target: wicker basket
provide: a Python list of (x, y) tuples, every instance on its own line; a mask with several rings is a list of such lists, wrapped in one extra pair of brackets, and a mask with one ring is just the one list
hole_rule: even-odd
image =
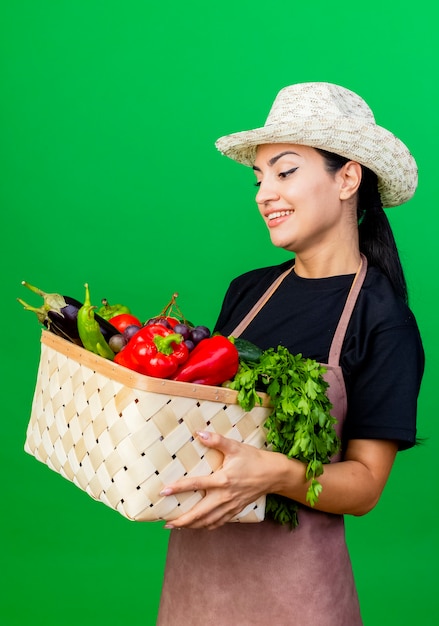
[[(204, 496), (200, 491), (164, 497), (158, 495), (164, 486), (184, 476), (208, 475), (222, 465), (222, 455), (218, 451), (206, 448), (195, 434), (199, 430), (210, 430), (260, 448), (266, 446), (263, 424), (270, 411), (268, 397), (263, 396), (263, 403), (246, 414), (236, 402), (237, 392), (224, 388), (177, 382), (144, 376), (98, 356), (47, 331), (42, 331), (41, 356), (31, 416), (27, 431), (25, 450), (88, 493), (91, 497), (104, 503), (129, 519), (138, 521), (171, 520), (188, 510)], [(264, 518), (265, 501), (263, 497), (244, 509), (234, 521), (257, 522)]]

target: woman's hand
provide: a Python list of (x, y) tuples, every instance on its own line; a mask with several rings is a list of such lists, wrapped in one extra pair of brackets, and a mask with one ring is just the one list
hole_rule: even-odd
[[(305, 464), (278, 453), (258, 449), (214, 433), (202, 432), (198, 434), (204, 445), (219, 450), (224, 456), (223, 465), (211, 475), (204, 477), (187, 477), (163, 489), (162, 496), (198, 490), (205, 491), (205, 496), (188, 512), (167, 524), (164, 528), (216, 528), (231, 520), (249, 504), (263, 494), (276, 493), (290, 498), (306, 505), (307, 482), (305, 478)], [(374, 440), (350, 440), (343, 461), (326, 465), (319, 481), (324, 486), (315, 509), (337, 514), (363, 515), (371, 510), (377, 503), (390, 473), (398, 447), (394, 441)]]
[(194, 491), (205, 491), (205, 496), (191, 510), (173, 521), (166, 524), (165, 528), (201, 528), (214, 529), (231, 520), (249, 504), (254, 501), (260, 496), (270, 491), (270, 468), (273, 464), (274, 456), (283, 456), (244, 444), (211, 432), (201, 432), (197, 434), (205, 446), (220, 451), (224, 456), (222, 466), (211, 475), (203, 477), (186, 477), (173, 484), (166, 487), (160, 494), (165, 495), (173, 495), (179, 493)]

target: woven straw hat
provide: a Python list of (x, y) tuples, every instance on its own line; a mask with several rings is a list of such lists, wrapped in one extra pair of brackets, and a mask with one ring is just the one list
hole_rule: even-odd
[(405, 145), (390, 132), (376, 124), (372, 111), (363, 99), (353, 92), (345, 88), (334, 84), (322, 82), (309, 82), (286, 87), (279, 92), (273, 104), (264, 127), (227, 135), (217, 140), (216, 145), (219, 151), (232, 159), (249, 166), (254, 164), (256, 149), (259, 144), (287, 143), (304, 145), (325, 150), (358, 162), (376, 173), (382, 202), (384, 207), (396, 206), (409, 200), (413, 195), (417, 186), (417, 167), (414, 159)]

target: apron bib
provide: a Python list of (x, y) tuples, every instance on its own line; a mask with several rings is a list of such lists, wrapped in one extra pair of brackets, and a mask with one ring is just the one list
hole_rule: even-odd
[[(349, 554), (346, 546), (343, 516), (324, 513), (304, 506), (299, 509), (299, 526), (293, 530), (269, 520), (254, 524), (229, 523), (213, 531), (185, 529), (171, 531), (157, 626), (164, 626), (278, 626), (361, 626), (362, 622)], [(351, 288), (331, 345), (325, 378), (329, 384), (327, 394), (333, 406), (332, 413), (337, 419), (336, 430), (340, 437), (347, 408), (345, 385), (339, 359), (346, 330), (367, 271), (367, 260), (362, 256), (362, 263)], [(245, 324), (238, 327), (240, 333), (268, 299), (265, 294), (249, 314)], [(292, 268), (276, 281), (275, 289)], [(331, 460), (340, 460), (340, 455)]]

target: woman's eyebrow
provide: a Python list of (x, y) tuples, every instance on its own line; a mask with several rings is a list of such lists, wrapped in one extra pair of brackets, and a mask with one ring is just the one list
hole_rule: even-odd
[[(300, 156), (296, 152), (292, 151), (284, 151), (280, 153), (271, 158), (268, 162), (268, 164), (270, 167), (274, 165), (280, 158), (286, 155), (293, 154), (291, 155)], [(260, 168), (254, 165), (253, 170), (257, 171), (261, 171)]]

